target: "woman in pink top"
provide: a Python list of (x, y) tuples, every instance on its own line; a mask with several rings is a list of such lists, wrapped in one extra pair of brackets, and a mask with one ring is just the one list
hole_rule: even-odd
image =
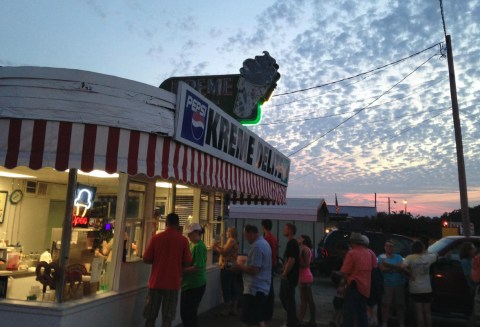
[(300, 306), (299, 321), (302, 322), (305, 316), (306, 312), (308, 306), (310, 310), (310, 319), (309, 323), (312, 327), (316, 325), (315, 304), (313, 299), (311, 287), (313, 282), (313, 277), (312, 273), (310, 269), (310, 265), (313, 259), (312, 247), (312, 243), (310, 237), (306, 235), (301, 235), (298, 240), (300, 247), (300, 252), (299, 261), (300, 267), (299, 272), (300, 294), (300, 299), (301, 301)]

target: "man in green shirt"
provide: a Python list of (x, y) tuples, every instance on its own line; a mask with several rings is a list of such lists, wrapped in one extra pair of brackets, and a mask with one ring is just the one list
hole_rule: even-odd
[(201, 225), (197, 223), (193, 223), (186, 227), (185, 231), (190, 241), (190, 249), (192, 257), (192, 265), (184, 269), (182, 277), (180, 312), (182, 323), (184, 327), (198, 327), (197, 311), (201, 300), (204, 294), (206, 286), (206, 266), (207, 250), (205, 245), (201, 238), (204, 231)]

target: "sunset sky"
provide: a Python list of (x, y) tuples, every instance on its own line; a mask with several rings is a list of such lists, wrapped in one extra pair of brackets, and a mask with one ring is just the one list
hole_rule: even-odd
[[(292, 159), (287, 197), (325, 198), (328, 204), (334, 204), (336, 192), (340, 205), (373, 205), (376, 192), (378, 211), (387, 211), (390, 197), (392, 211), (402, 211), (407, 200), (407, 211), (414, 215), (436, 216), (460, 208), (456, 152), (451, 107), (447, 60), (440, 55), (440, 45), (445, 39), (438, 0), (370, 1), (351, 0), (205, 1), (142, 1), (138, 0), (110, 1), (91, 0), (79, 1), (17, 1), (1, 1), (3, 15), (0, 21), (0, 66), (37, 66), (71, 68), (117, 76), (157, 86), (170, 76), (229, 74), (237, 74), (243, 61), (267, 51), (277, 60), (281, 77), (271, 100), (264, 105), (262, 122), (251, 129)], [(444, 0), (445, 26), (452, 39), (466, 168), (469, 204), (472, 208), (480, 203), (480, 0)]]

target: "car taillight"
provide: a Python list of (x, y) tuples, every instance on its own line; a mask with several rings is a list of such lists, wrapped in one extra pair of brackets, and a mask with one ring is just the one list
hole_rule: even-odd
[(323, 248), (321, 248), (321, 254), (323, 258), (327, 258), (329, 254), (327, 249)]

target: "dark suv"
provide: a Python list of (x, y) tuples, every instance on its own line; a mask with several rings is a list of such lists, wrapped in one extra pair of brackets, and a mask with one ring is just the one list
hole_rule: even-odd
[[(316, 268), (320, 275), (329, 276), (332, 270), (338, 270), (341, 260), (336, 250), (337, 246), (340, 242), (348, 242), (350, 235), (352, 231), (348, 230), (333, 230), (325, 236), (318, 246), (316, 262)], [(405, 236), (396, 234), (383, 233), (367, 231), (363, 231), (362, 234), (366, 235), (370, 240), (369, 247), (377, 256), (384, 253), (384, 245), (387, 240), (392, 239), (394, 243), (395, 252), (405, 257), (407, 255), (411, 253), (411, 247), (413, 240)]]
[(470, 291), (464, 274), (462, 268), (459, 255), (462, 244), (468, 241), (473, 243), (477, 249), (477, 253), (480, 249), (480, 237), (476, 236), (469, 237), (459, 236), (448, 236), (439, 240), (428, 247), (428, 253), (437, 253), (439, 257), (438, 261), (431, 266), (431, 270), (433, 293), (432, 312), (443, 315), (452, 314), (466, 314), (470, 304), (470, 300), (468, 295)]

